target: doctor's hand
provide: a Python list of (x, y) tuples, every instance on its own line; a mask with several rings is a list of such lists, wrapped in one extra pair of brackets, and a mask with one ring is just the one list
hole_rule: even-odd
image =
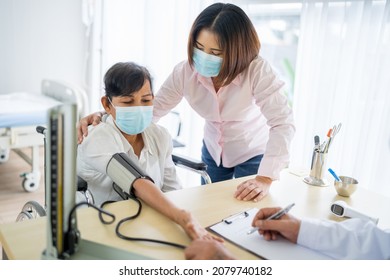
[(224, 260), (235, 259), (231, 253), (225, 248), (223, 244), (214, 240), (206, 240), (196, 239), (185, 249), (184, 253), (187, 260)]
[(298, 242), (297, 241), (301, 223), (302, 221), (289, 214), (285, 214), (280, 218), (276, 220), (265, 220), (270, 216), (282, 209), (278, 207), (272, 208), (264, 208), (258, 211), (253, 220), (252, 225), (254, 227), (259, 227), (259, 234), (263, 235), (264, 239), (269, 240), (276, 240), (279, 235), (294, 243)]
[(88, 126), (91, 124), (95, 126), (101, 122), (103, 114), (102, 112), (96, 112), (81, 118), (77, 126), (78, 142), (78, 144), (81, 144), (83, 140), (83, 138), (87, 136), (88, 134)]
[(234, 195), (235, 199), (247, 201), (252, 200), (255, 202), (257, 202), (264, 198), (268, 193), (272, 182), (272, 179), (262, 176), (256, 176), (256, 178), (245, 181), (239, 185), (238, 186), (236, 191)]

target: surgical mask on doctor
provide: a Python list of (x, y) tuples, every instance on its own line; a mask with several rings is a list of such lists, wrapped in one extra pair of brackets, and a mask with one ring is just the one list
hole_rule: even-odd
[(193, 58), (195, 68), (199, 74), (205, 77), (214, 77), (218, 76), (222, 63), (222, 58), (217, 56), (208, 54), (194, 47)]
[(153, 106), (128, 106), (122, 107), (113, 105), (109, 98), (111, 104), (115, 108), (116, 112), (116, 117), (115, 122), (118, 128), (123, 132), (130, 135), (135, 135), (140, 133), (144, 131), (151, 123), (153, 115)]

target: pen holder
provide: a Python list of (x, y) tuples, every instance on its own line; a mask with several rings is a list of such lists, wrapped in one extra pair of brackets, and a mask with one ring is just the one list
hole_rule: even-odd
[(327, 153), (325, 153), (318, 151), (314, 151), (313, 154), (311, 166), (310, 176), (304, 178), (303, 181), (308, 184), (316, 186), (327, 186), (328, 184), (327, 180), (325, 179), (326, 169)]

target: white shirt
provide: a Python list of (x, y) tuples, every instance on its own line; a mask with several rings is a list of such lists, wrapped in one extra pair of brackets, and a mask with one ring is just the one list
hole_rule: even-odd
[(346, 220), (342, 222), (334, 222), (326, 220), (306, 219), (302, 220), (297, 243), (304, 246), (321, 252), (324, 254), (336, 259), (390, 259), (390, 230), (383, 230), (379, 228), (371, 221), (356, 218)]
[(205, 119), (204, 140), (207, 148), (217, 165), (221, 165), (221, 158), (224, 167), (232, 167), (244, 162), (257, 155), (264, 154), (257, 174), (279, 180), (279, 172), (289, 164), (289, 144), (295, 132), (292, 110), (288, 105), (286, 97), (282, 94), (284, 83), (278, 79), (267, 62), (260, 57), (253, 60), (247, 69), (238, 75), (230, 84), (215, 91), (211, 78), (203, 77), (185, 61), (178, 64), (157, 93), (154, 100), (154, 116), (156, 121), (166, 114), (180, 102), (184, 96), (189, 104), (199, 115)]
[(142, 134), (144, 145), (139, 158), (135, 154), (132, 147), (116, 126), (110, 114), (100, 124), (95, 127), (91, 126), (88, 135), (78, 147), (77, 164), (77, 172), (80, 177), (87, 181), (89, 190), (91, 191), (94, 197), (96, 205), (101, 205), (102, 202), (109, 200), (122, 200), (112, 188), (112, 181), (106, 173), (106, 168), (108, 163), (112, 156), (116, 153), (124, 152), (132, 159), (137, 162), (142, 169), (154, 180), (155, 184), (163, 191), (169, 191), (181, 188), (177, 176), (175, 166), (172, 160), (172, 140), (167, 130), (160, 126), (152, 123)]

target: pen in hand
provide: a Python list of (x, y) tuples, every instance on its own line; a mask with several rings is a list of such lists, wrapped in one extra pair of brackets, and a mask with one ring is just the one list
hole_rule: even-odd
[[(268, 220), (274, 220), (278, 219), (290, 211), (290, 209), (296, 204), (294, 203), (291, 204), (277, 212), (265, 219)], [(259, 230), (259, 228), (255, 227), (254, 227), (247, 232), (248, 235), (253, 233), (254, 232)]]

